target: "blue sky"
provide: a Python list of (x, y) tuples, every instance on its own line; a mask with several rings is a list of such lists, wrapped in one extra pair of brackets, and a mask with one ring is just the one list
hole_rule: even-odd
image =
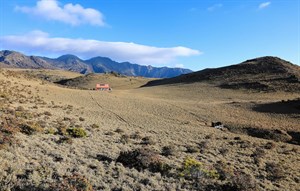
[(262, 56), (277, 56), (299, 65), (300, 44), (299, 35), (300, 0), (209, 0), (203, 1), (195, 0), (85, 0), (0, 0), (0, 49), (7, 49), (19, 51), (31, 55), (37, 55), (55, 57), (68, 53), (73, 54), (85, 59), (95, 56), (106, 56), (118, 61), (127, 61), (145, 65), (179, 67), (189, 68), (193, 70), (216, 67), (239, 63), (245, 60)]

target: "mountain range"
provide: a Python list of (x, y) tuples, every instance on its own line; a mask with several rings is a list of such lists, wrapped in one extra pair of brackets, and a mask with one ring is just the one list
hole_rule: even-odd
[(57, 58), (51, 58), (35, 56), (27, 56), (21, 53), (14, 51), (6, 50), (2, 50), (0, 53), (0, 68), (16, 68), (39, 69), (60, 69), (77, 72), (82, 74), (95, 73), (99, 73), (114, 72), (129, 76), (139, 76), (155, 78), (168, 78), (192, 72), (192, 70), (180, 68), (158, 67), (146, 66), (135, 64), (128, 62), (118, 62), (114, 61), (109, 58), (105, 57), (95, 57), (87, 60), (83, 60), (74, 55), (64, 55)]

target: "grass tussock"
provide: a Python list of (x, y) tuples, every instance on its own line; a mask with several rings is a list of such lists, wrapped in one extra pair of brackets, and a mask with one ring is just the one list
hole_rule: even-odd
[(74, 127), (76, 128), (69, 128), (66, 130), (69, 135), (75, 138), (82, 138), (87, 136), (87, 132), (82, 128), (80, 128)]

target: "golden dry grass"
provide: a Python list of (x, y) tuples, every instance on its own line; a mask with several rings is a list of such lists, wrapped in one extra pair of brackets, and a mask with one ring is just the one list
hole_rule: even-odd
[[(220, 121), (226, 124), (235, 125), (239, 127), (252, 127), (264, 129), (279, 129), (287, 131), (299, 131), (299, 113), (293, 114), (267, 113), (252, 110), (258, 104), (280, 101), (284, 99), (296, 99), (300, 94), (286, 93), (251, 93), (244, 91), (223, 90), (206, 83), (185, 84), (140, 88), (136, 88), (136, 84), (126, 86), (126, 90), (120, 90), (116, 88), (111, 92), (103, 92), (87, 90), (70, 89), (33, 79), (27, 79), (21, 74), (12, 72), (2, 71), (0, 75), (0, 79), (6, 82), (6, 87), (10, 90), (14, 87), (18, 89), (14, 96), (3, 106), (15, 109), (21, 106), (35, 117), (28, 119), (21, 119), (27, 121), (37, 121), (43, 129), (42, 132), (30, 135), (18, 133), (14, 136), (18, 143), (10, 145), (0, 151), (0, 186), (5, 190), (10, 190), (17, 186), (34, 190), (45, 189), (53, 184), (57, 185), (67, 177), (82, 175), (95, 190), (203, 190), (210, 186), (214, 189), (220, 188), (230, 182), (241, 187), (230, 187), (239, 190), (297, 190), (300, 185), (299, 145), (278, 142), (220, 130), (210, 127), (211, 121)], [(169, 173), (156, 173), (146, 170), (131, 169), (115, 161), (121, 152), (145, 148), (152, 150), (156, 153), (163, 153), (163, 147), (175, 147), (169, 156), (160, 155), (158, 160), (172, 167)], [(178, 177), (182, 164), (186, 157), (193, 158), (202, 163), (204, 169), (216, 169), (225, 180), (200, 177), (201, 185), (196, 184), (193, 180)], [(71, 138), (66, 134), (69, 127), (83, 128), (87, 133), (87, 137), (79, 138)], [(248, 184), (248, 188), (240, 186), (244, 184)], [(6, 90), (7, 94), (14, 92)], [(256, 184), (255, 189), (250, 184)]]
[(135, 77), (131, 77), (118, 74), (115, 73), (97, 74), (92, 73), (84, 76), (81, 76), (65, 80), (58, 82), (58, 84), (61, 84), (72, 88), (87, 89), (94, 89), (97, 83), (98, 84), (109, 84), (110, 87), (115, 90), (124, 90), (138, 88), (143, 85), (152, 80), (154, 80), (153, 78)]

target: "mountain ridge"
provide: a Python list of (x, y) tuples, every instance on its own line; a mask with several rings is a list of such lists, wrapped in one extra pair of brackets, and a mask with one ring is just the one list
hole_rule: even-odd
[(33, 69), (37, 68), (44, 69), (60, 69), (77, 72), (82, 74), (95, 73), (99, 73), (116, 72), (124, 75), (131, 76), (140, 76), (154, 78), (167, 78), (176, 76), (187, 73), (192, 72), (192, 70), (180, 68), (156, 67), (150, 66), (152, 67), (141, 65), (135, 64), (128, 62), (117, 62), (107, 57), (103, 57), (99, 56), (95, 57), (85, 60), (81, 59), (75, 55), (69, 54), (63, 55), (59, 57), (55, 58), (51, 58), (38, 56), (27, 56), (19, 52), (6, 50), (2, 50), (0, 53), (0, 67), (15, 68), (28, 68)]

